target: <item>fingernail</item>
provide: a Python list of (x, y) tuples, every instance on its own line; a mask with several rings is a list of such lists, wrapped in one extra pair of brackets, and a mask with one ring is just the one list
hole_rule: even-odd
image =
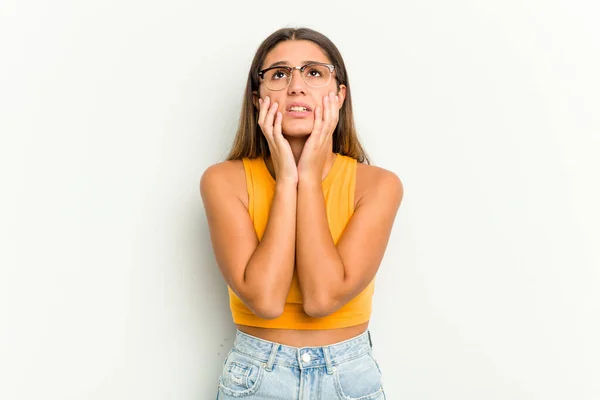
[(259, 98), (259, 104), (262, 104), (262, 100), (263, 99)]
[(265, 98), (265, 102), (266, 101), (270, 100), (269, 96), (266, 96)]
[(339, 97), (336, 95), (335, 97), (336, 101), (339, 101)]

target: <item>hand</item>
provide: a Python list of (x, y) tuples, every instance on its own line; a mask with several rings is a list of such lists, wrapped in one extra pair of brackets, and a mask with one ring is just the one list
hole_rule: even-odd
[(291, 180), (296, 185), (298, 181), (298, 173), (293, 153), (289, 143), (282, 135), (282, 113), (277, 111), (279, 105), (276, 102), (270, 105), (270, 99), (267, 95), (265, 100), (259, 99), (260, 109), (258, 123), (268, 143), (277, 181)]
[(319, 106), (315, 107), (315, 118), (313, 130), (305, 144), (298, 164), (298, 169), (299, 179), (308, 181), (321, 183), (323, 171), (327, 158), (331, 156), (333, 150), (332, 137), (339, 119), (338, 96), (331, 92), (323, 98), (323, 112)]

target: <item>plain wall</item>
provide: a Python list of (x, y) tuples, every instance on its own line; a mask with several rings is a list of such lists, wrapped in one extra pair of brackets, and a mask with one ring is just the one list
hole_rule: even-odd
[(375, 354), (383, 369), (387, 398), (419, 400), (563, 399), (596, 400), (600, 397), (600, 117), (600, 32), (598, 4), (591, 1), (516, 1), (322, 2), (74, 1), (1, 1), (0, 10), (0, 247), (0, 399), (105, 400), (214, 399), (222, 362), (234, 335), (225, 286), (214, 259), (198, 185), (203, 170), (224, 158), (234, 135), (250, 61), (263, 38), (282, 26), (306, 26), (323, 32), (337, 44), (347, 63), (359, 134), (375, 164), (394, 171), (404, 182), (405, 194), (378, 277), (371, 323)]

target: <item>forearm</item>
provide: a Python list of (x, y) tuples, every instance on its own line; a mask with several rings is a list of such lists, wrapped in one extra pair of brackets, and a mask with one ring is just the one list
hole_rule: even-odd
[(257, 310), (264, 314), (270, 314), (272, 318), (278, 316), (282, 311), (288, 294), (292, 279), (295, 260), (296, 208), (297, 204), (297, 187), (295, 182), (281, 181), (276, 184), (275, 194), (271, 206), (268, 221), (262, 238), (247, 264), (244, 275), (244, 282), (245, 290)]
[(344, 282), (345, 277), (344, 266), (331, 235), (327, 217), (324, 197), (320, 182), (306, 182), (300, 181), (298, 187), (297, 223), (296, 230), (296, 265), (305, 311), (310, 315), (316, 316), (326, 310), (331, 310), (335, 305), (335, 288), (339, 288)]

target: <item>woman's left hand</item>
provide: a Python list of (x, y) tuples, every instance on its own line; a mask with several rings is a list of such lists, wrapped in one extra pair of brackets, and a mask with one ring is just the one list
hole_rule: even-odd
[(333, 150), (332, 137), (339, 119), (339, 101), (334, 92), (331, 92), (323, 98), (323, 108), (316, 106), (313, 130), (305, 144), (300, 158), (298, 164), (298, 177), (299, 181), (303, 181), (322, 182), (322, 177), (323, 171), (327, 158), (331, 156)]

